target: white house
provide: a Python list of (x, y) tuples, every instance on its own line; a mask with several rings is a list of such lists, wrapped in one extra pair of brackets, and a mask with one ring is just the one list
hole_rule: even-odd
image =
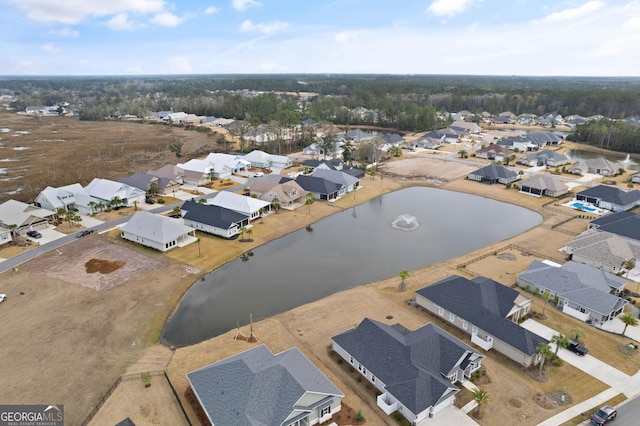
[(182, 220), (170, 218), (144, 211), (141, 211), (134, 214), (128, 222), (120, 228), (122, 238), (160, 251), (165, 252), (175, 247), (181, 247), (197, 241), (194, 230), (182, 223)]
[(75, 208), (75, 204), (76, 200), (75, 193), (63, 188), (55, 188), (48, 185), (35, 199), (34, 204), (40, 207), (56, 212), (60, 209), (70, 210)]
[(250, 221), (259, 217), (265, 213), (270, 212), (270, 203), (259, 199), (227, 191), (221, 191), (216, 194), (214, 198), (210, 200), (208, 204), (223, 207), (248, 216)]
[[(101, 178), (94, 178), (84, 189), (94, 203), (103, 203), (113, 207), (124, 206), (122, 207), (132, 206), (138, 203), (144, 203), (146, 196), (146, 192), (142, 190), (123, 183)], [(76, 194), (76, 207), (81, 213), (88, 214), (92, 213), (93, 209), (86, 200)]]
[(48, 227), (48, 222), (54, 219), (55, 212), (15, 200), (8, 200), (0, 205), (0, 228), (9, 229), (15, 225), (15, 232), (20, 233), (24, 231), (37, 230), (41, 230)]
[(241, 233), (241, 228), (249, 226), (249, 217), (245, 214), (239, 213), (223, 207), (190, 201), (186, 201), (181, 208), (182, 215), (185, 225), (203, 232), (229, 239), (233, 238)]

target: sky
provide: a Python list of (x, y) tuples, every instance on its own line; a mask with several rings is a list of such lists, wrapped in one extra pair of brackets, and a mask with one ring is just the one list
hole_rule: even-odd
[(312, 73), (317, 74), (448, 74), (548, 76), (640, 76), (640, 0), (242, 0), (0, 0), (0, 75), (115, 75)]

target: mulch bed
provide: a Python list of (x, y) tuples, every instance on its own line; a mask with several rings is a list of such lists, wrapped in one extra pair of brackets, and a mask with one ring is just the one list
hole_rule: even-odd
[(638, 349), (637, 349), (633, 346), (626, 344), (622, 344), (624, 345), (618, 345), (617, 350), (624, 355), (629, 357), (634, 356), (638, 353)]
[(117, 270), (126, 265), (126, 261), (112, 261), (100, 259), (91, 259), (85, 263), (86, 272), (91, 274), (98, 272), (102, 274), (108, 274), (113, 272)]

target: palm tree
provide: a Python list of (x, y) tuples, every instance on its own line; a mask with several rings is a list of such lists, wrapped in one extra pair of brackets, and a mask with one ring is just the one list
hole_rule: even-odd
[(90, 209), (90, 213), (92, 214), (94, 213), (94, 209), (97, 207), (97, 203), (93, 201), (90, 201), (88, 204), (88, 205)]
[(555, 350), (554, 357), (557, 357), (558, 352), (560, 348), (567, 348), (569, 344), (569, 341), (567, 337), (562, 334), (559, 334), (552, 336), (550, 342), (556, 344), (556, 348)]
[(399, 277), (401, 278), (401, 282), (399, 286), (398, 287), (398, 291), (401, 292), (406, 290), (406, 286), (405, 281), (409, 276), (409, 272), (405, 269), (404, 269), (400, 272)]
[(626, 330), (629, 325), (633, 326), (637, 326), (638, 324), (638, 319), (630, 312), (625, 312), (621, 317), (620, 315), (620, 319), (625, 325), (624, 329), (622, 334), (625, 335)]
[(463, 149), (458, 151), (458, 156), (459, 154), (460, 158), (468, 158), (468, 152), (465, 150)]
[(115, 207), (113, 208), (117, 208), (122, 202), (121, 198), (118, 196), (114, 196), (110, 201), (110, 205), (111, 204)]
[(586, 338), (586, 332), (581, 328), (577, 327), (575, 328), (574, 328), (569, 331), (569, 335), (574, 336), (575, 336), (574, 339), (578, 341), (580, 341), (582, 339)]
[(312, 192), (308, 192), (306, 196), (306, 199), (305, 204), (309, 206), (309, 213), (310, 215), (311, 207), (311, 206), (315, 201), (314, 197)]
[(281, 206), (280, 201), (278, 198), (279, 197), (274, 197), (272, 200), (271, 204), (273, 208), (274, 209), (275, 209), (277, 215), (277, 213)]
[(244, 242), (244, 234), (247, 230), (247, 228), (243, 226), (238, 230), (242, 233), (241, 234), (240, 242)]
[(544, 300), (544, 304), (542, 314), (544, 317), (544, 311), (545, 313), (547, 303), (551, 296), (550, 292), (547, 289), (541, 296)]
[(72, 225), (72, 222), (74, 219), (76, 215), (74, 211), (68, 211), (65, 213), (64, 220), (68, 221), (69, 225), (70, 229)]
[(159, 189), (158, 183), (154, 182), (151, 182), (149, 186), (149, 195), (156, 195)]
[(627, 270), (626, 276), (628, 279), (629, 272), (636, 267), (636, 263), (635, 259), (631, 258), (624, 263), (624, 266)]
[(489, 398), (488, 394), (484, 389), (480, 388), (477, 388), (472, 391), (474, 401), (477, 403), (476, 414), (477, 417), (480, 413), (480, 407), (488, 402)]
[(200, 247), (201, 240), (200, 238), (196, 238), (196, 240), (198, 247), (198, 257), (201, 257), (201, 245)]
[(179, 206), (177, 206), (173, 208), (172, 212), (174, 217), (181, 217), (181, 210)]
[(56, 220), (58, 223), (59, 225), (60, 221), (59, 223), (60, 218), (65, 216), (67, 214), (67, 210), (64, 208), (58, 208), (55, 215), (56, 216)]
[(106, 207), (105, 203), (101, 201), (100, 200), (97, 204), (97, 208), (101, 211), (99, 212), (103, 212), (105, 207)]
[(543, 368), (546, 360), (552, 353), (550, 345), (546, 343), (542, 342), (536, 347), (536, 351), (542, 358), (540, 362), (540, 374), (542, 374)]

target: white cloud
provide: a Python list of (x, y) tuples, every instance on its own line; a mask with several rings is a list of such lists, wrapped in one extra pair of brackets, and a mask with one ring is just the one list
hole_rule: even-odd
[(478, 0), (434, 0), (429, 6), (425, 12), (441, 17), (451, 17), (455, 15), (463, 12), (467, 9), (473, 4), (478, 2)]
[(239, 11), (243, 11), (252, 7), (256, 7), (261, 5), (261, 3), (255, 0), (232, 0), (231, 4), (234, 9)]
[(60, 49), (52, 43), (49, 43), (42, 45), (41, 48), (42, 51), (48, 53), (57, 53), (61, 52), (61, 49)]
[(260, 23), (254, 24), (249, 20), (245, 20), (241, 25), (240, 30), (243, 32), (259, 32), (266, 35), (282, 30), (288, 27), (288, 23), (279, 21), (277, 21), (266, 23)]
[(107, 26), (111, 29), (117, 31), (129, 30), (133, 30), (139, 25), (134, 21), (130, 20), (128, 14), (124, 13), (120, 13), (112, 18), (107, 22)]
[(335, 35), (334, 40), (339, 43), (346, 43), (356, 41), (357, 37), (356, 33), (352, 31), (344, 31)]
[(155, 24), (163, 26), (171, 27), (175, 27), (182, 23), (184, 19), (176, 16), (168, 12), (163, 12), (155, 15), (150, 21)]
[(70, 24), (75, 24), (90, 16), (101, 17), (117, 14), (126, 13), (138, 13), (143, 14), (154, 13), (162, 11), (165, 4), (164, 0), (118, 0), (98, 1), (90, 0), (86, 1), (74, 0), (7, 0), (25, 11), (30, 19), (43, 22), (58, 22)]
[(168, 68), (170, 73), (175, 74), (187, 74), (193, 72), (193, 68), (191, 63), (191, 59), (187, 56), (176, 56), (168, 58)]
[(69, 28), (61, 28), (63, 29), (56, 30), (52, 30), (51, 29), (50, 34), (55, 35), (60, 37), (75, 38), (79, 37), (79, 33), (77, 30), (73, 30)]
[(596, 0), (591, 0), (578, 7), (567, 9), (557, 12), (552, 13), (537, 21), (538, 22), (549, 23), (553, 23), (565, 21), (571, 21), (590, 14), (601, 8), (604, 4), (603, 2)]
[(213, 14), (219, 13), (220, 11), (220, 9), (216, 7), (212, 6), (210, 6), (205, 9), (204, 13), (208, 15)]

